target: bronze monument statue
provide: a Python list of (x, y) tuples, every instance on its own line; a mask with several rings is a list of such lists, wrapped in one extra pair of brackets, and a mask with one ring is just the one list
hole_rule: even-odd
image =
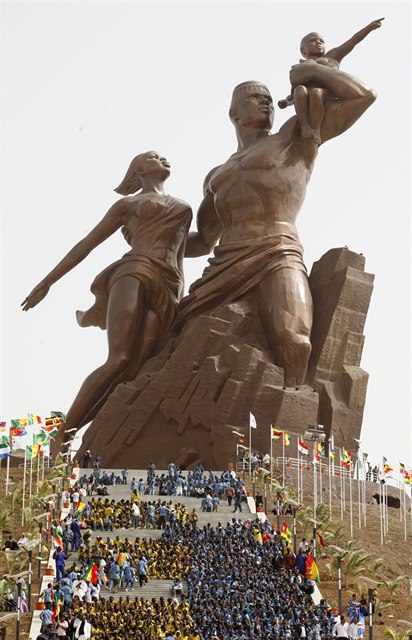
[[(98, 450), (107, 466), (126, 464), (137, 469), (152, 457), (161, 468), (172, 459), (183, 468), (201, 461), (209, 469), (221, 468), (234, 458), (235, 433), (248, 428), (250, 411), (255, 415), (258, 427), (253, 436), (253, 449), (268, 453), (271, 423), (294, 433), (302, 434), (309, 423), (323, 424), (328, 438), (333, 432), (336, 446), (348, 445), (352, 438), (359, 438), (368, 376), (360, 367), (364, 338), (362, 334), (373, 286), (373, 276), (364, 272), (364, 258), (346, 249), (332, 249), (314, 265), (309, 283), (295, 224), (320, 145), (316, 137), (301, 134), (306, 123), (297, 115), (289, 119), (274, 136), (271, 132), (274, 110), (269, 90), (261, 82), (249, 81), (235, 87), (229, 113), (236, 130), (239, 148), (227, 161), (210, 172), (204, 182), (204, 198), (197, 215), (197, 231), (189, 234), (186, 256), (200, 256), (216, 250), (201, 278), (191, 285), (189, 295), (180, 302), (174, 332), (161, 350), (146, 363), (134, 380), (118, 386), (85, 433), (81, 450)], [(360, 80), (324, 64), (296, 64), (289, 73), (292, 86), (314, 87), (334, 98), (326, 100), (319, 128), (322, 144), (346, 131), (374, 102), (377, 95)], [(309, 123), (313, 121), (309, 100)]]
[[(77, 315), (80, 325), (108, 326), (109, 360), (85, 380), (67, 416), (66, 428), (59, 433), (59, 443), (69, 430), (93, 421), (83, 440), (82, 449), (100, 450), (105, 466), (127, 465), (136, 469), (153, 457), (160, 466), (173, 459), (183, 467), (201, 460), (208, 468), (221, 468), (232, 456), (234, 438), (232, 428), (246, 426), (251, 410), (262, 428), (274, 423), (300, 430), (310, 422), (321, 421), (327, 432), (341, 436), (349, 424), (358, 438), (366, 392), (367, 374), (359, 368), (363, 342), (362, 333), (374, 279), (364, 272), (364, 259), (346, 250), (333, 250), (320, 260), (309, 283), (296, 224), (320, 145), (348, 130), (373, 103), (377, 94), (358, 79), (337, 69), (339, 62), (354, 45), (382, 23), (377, 20), (326, 56), (319, 34), (304, 37), (302, 53), (309, 59), (292, 67), (290, 74), (292, 94), (284, 106), (293, 101), (296, 113), (273, 135), (274, 105), (268, 88), (258, 81), (247, 81), (234, 88), (229, 114), (237, 132), (238, 150), (205, 177), (204, 196), (197, 215), (197, 231), (188, 234), (192, 214), (188, 204), (165, 195), (162, 186), (170, 171), (167, 161), (153, 151), (136, 157), (118, 190), (123, 195), (142, 192), (118, 201), (86, 239), (80, 241), (22, 303), (26, 311), (45, 297), (51, 285), (86, 257), (92, 249), (121, 227), (132, 251), (98, 275), (91, 288), (97, 299), (91, 310)], [(183, 287), (182, 257), (197, 257), (215, 250), (201, 278), (192, 284), (188, 294), (177, 306)], [(265, 429), (257, 430), (256, 449), (267, 451)], [(361, 303), (354, 292), (361, 285), (364, 297)]]
[[(238, 85), (234, 90), (229, 114), (236, 130), (239, 148), (224, 164), (212, 170), (205, 179), (204, 198), (197, 215), (198, 232), (190, 234), (186, 254), (191, 257), (209, 253), (220, 239), (214, 254), (202, 277), (190, 287), (189, 294), (179, 303), (178, 327), (195, 315), (236, 300), (253, 290), (255, 294), (261, 323), (272, 349), (275, 364), (284, 368), (284, 386), (297, 386), (305, 383), (308, 363), (311, 350), (312, 302), (302, 250), (295, 225), (318, 152), (318, 144), (313, 137), (302, 136), (302, 123), (297, 116), (290, 118), (275, 135), (270, 133), (273, 124), (274, 108), (269, 90), (260, 82), (250, 81)], [(338, 136), (350, 127), (375, 100), (376, 94), (353, 76), (319, 64), (299, 64), (292, 68), (290, 74), (292, 86), (319, 86), (335, 97), (326, 103), (320, 128), (322, 143)], [(309, 102), (309, 116), (313, 106)]]
[(170, 163), (156, 151), (149, 151), (134, 158), (117, 192), (128, 197), (118, 200), (85, 238), (81, 240), (33, 290), (21, 305), (26, 311), (37, 305), (47, 294), (51, 286), (77, 265), (97, 246), (121, 227), (131, 250), (97, 276), (90, 288), (96, 299), (94, 305), (86, 312), (77, 312), (78, 323), (83, 327), (93, 325), (107, 330), (108, 356), (106, 362), (85, 379), (68, 413), (65, 425), (59, 429), (56, 447), (65, 439), (65, 432), (74, 428), (78, 429), (92, 420), (111, 392), (119, 382), (133, 379), (143, 363), (153, 354), (160, 338), (173, 323), (178, 302), (183, 292), (183, 260), (188, 232), (192, 217), (191, 207), (185, 202), (165, 194), (164, 183), (170, 174)]
[[(285, 108), (294, 104), (301, 126), (301, 137), (313, 138), (316, 143), (321, 144), (320, 127), (323, 119), (325, 102), (331, 100), (334, 96), (322, 88), (304, 85), (292, 86), (290, 95), (286, 99), (278, 101), (279, 108)], [(313, 63), (322, 64), (338, 71), (341, 61), (345, 57), (372, 31), (380, 28), (383, 18), (373, 21), (354, 35), (345, 43), (326, 52), (324, 39), (319, 33), (311, 32), (302, 39), (299, 50), (304, 58), (300, 63)]]

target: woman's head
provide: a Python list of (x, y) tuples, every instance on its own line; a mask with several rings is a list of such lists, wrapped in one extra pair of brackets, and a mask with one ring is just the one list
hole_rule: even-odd
[(166, 179), (170, 174), (170, 165), (167, 160), (156, 151), (147, 151), (136, 156), (131, 162), (124, 178), (120, 185), (114, 191), (125, 196), (135, 193), (142, 188), (142, 176), (149, 173), (155, 173), (161, 178)]

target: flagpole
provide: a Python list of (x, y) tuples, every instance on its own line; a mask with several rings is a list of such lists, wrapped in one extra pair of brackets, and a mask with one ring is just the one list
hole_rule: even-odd
[(272, 478), (273, 476), (273, 444), (272, 429), (272, 425), (269, 425), (270, 429), (270, 474)]
[(358, 487), (357, 485), (358, 491), (358, 526), (360, 530), (361, 528), (361, 483), (360, 479), (359, 458), (359, 451), (358, 453), (358, 457), (356, 462), (357, 470), (357, 481)]
[(351, 538), (353, 538), (353, 520), (352, 499), (352, 461), (350, 458), (349, 463), (349, 491), (350, 511), (350, 526)]
[(383, 510), (382, 489), (382, 484), (379, 480), (379, 497), (380, 517), (380, 536), (381, 544), (382, 546), (384, 542), (383, 539)]
[(330, 518), (332, 515), (332, 484), (331, 465), (330, 444), (328, 446), (328, 475), (329, 495), (329, 512)]
[(405, 543), (407, 540), (407, 526), (406, 519), (407, 521), (406, 501), (406, 494), (405, 485), (403, 485), (403, 504), (404, 512), (403, 516), (404, 522), (404, 535)]
[(26, 459), (26, 448), (25, 446), (24, 453), (24, 464), (23, 479), (23, 483), (22, 504), (22, 526), (24, 526), (24, 516), (25, 496), (26, 475), (27, 462)]
[(300, 453), (299, 446), (298, 441), (299, 443), (299, 438), (297, 435), (297, 451), (298, 467), (297, 472), (298, 470), (298, 502), (302, 502), (301, 493), (301, 480), (300, 457)]
[(45, 464), (45, 453), (43, 449), (42, 451), (42, 482), (44, 482)]
[(252, 428), (251, 423), (251, 419), (249, 419), (249, 475), (251, 478), (251, 459), (252, 453), (251, 438)]
[(344, 499), (343, 494), (344, 488), (343, 475), (342, 456), (342, 452), (340, 452), (340, 484), (341, 504), (341, 520), (345, 519), (344, 518), (343, 516), (344, 508), (343, 501)]
[(282, 485), (284, 485), (285, 481), (285, 432), (283, 429), (282, 434)]
[(30, 465), (30, 473), (29, 490), (29, 498), (31, 498), (32, 492), (32, 477), (33, 463), (33, 459), (31, 456)]
[(322, 505), (323, 501), (323, 491), (322, 472), (322, 462), (320, 458), (319, 465), (319, 496), (320, 502)]
[[(10, 464), (11, 450), (11, 446), (10, 448), (10, 454), (7, 458), (6, 469), (6, 485), (5, 492), (6, 496), (8, 495), (9, 481)], [(10, 445), (11, 443), (11, 437), (10, 439)]]
[(38, 495), (39, 491), (40, 473), (40, 455), (41, 455), (38, 451), (37, 458), (37, 484), (36, 482), (37, 490), (36, 492)]

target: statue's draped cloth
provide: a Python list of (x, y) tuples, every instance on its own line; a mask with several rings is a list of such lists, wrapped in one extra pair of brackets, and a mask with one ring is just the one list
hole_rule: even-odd
[[(159, 325), (159, 335), (170, 328), (175, 318), (177, 305), (183, 290), (183, 272), (160, 256), (166, 243), (160, 230), (164, 229), (167, 235), (167, 227), (174, 229), (181, 227), (186, 233), (190, 224), (191, 214), (187, 207), (182, 207), (181, 201), (169, 197), (166, 206), (159, 208), (158, 214), (152, 214), (149, 221), (139, 221), (139, 235), (156, 238), (152, 244), (150, 254), (142, 252), (141, 248), (129, 251), (123, 257), (107, 267), (95, 278), (90, 288), (96, 299), (92, 307), (86, 311), (77, 312), (77, 321), (81, 327), (95, 326), (106, 330), (106, 316), (110, 290), (116, 281), (123, 277), (130, 276), (136, 278), (143, 284), (146, 308), (152, 310), (156, 315)], [(130, 225), (135, 224), (131, 218)]]
[(209, 261), (209, 265), (204, 271), (202, 277), (193, 283), (189, 290), (189, 294), (180, 302), (178, 312), (177, 325), (182, 326), (190, 317), (213, 310), (223, 304), (233, 302), (254, 289), (267, 276), (278, 269), (289, 268), (307, 273), (303, 260), (303, 249), (297, 235), (277, 233), (279, 234), (243, 240), (216, 246), (214, 256)]

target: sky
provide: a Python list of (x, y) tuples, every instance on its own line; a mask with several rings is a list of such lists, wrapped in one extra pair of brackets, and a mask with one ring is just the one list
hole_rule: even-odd
[[(106, 359), (106, 336), (99, 328), (82, 329), (76, 324), (75, 309), (88, 309), (94, 298), (88, 289), (96, 274), (127, 251), (121, 234), (114, 235), (56, 285), (36, 308), (24, 314), (19, 307), (26, 295), (97, 222), (118, 197), (114, 192), (134, 155), (155, 148), (170, 160), (173, 172), (165, 187), (168, 193), (190, 202), (195, 213), (202, 197), (202, 182), (208, 171), (236, 151), (235, 133), (227, 114), (234, 85), (253, 78), (268, 84), (275, 102), (289, 93), (288, 69), (300, 59), (299, 42), (310, 31), (322, 32), (328, 49), (340, 44), (374, 19), (385, 17), (382, 28), (372, 32), (340, 65), (378, 92), (378, 100), (348, 132), (322, 146), (297, 223), (308, 269), (330, 248), (346, 246), (366, 256), (366, 271), (375, 274), (375, 285), (365, 330), (366, 338), (362, 366), (370, 375), (364, 418), (361, 446), (373, 463), (385, 455), (393, 465), (411, 463), (411, 365), (410, 89), (410, 2), (255, 2), (2, 2), (1, 121), (2, 147), (1, 395), (0, 420), (22, 417), (29, 411), (45, 417), (52, 410), (67, 411), (83, 379)], [(200, 276), (207, 258), (185, 260), (186, 286)], [(274, 132), (293, 112), (276, 110)]]

